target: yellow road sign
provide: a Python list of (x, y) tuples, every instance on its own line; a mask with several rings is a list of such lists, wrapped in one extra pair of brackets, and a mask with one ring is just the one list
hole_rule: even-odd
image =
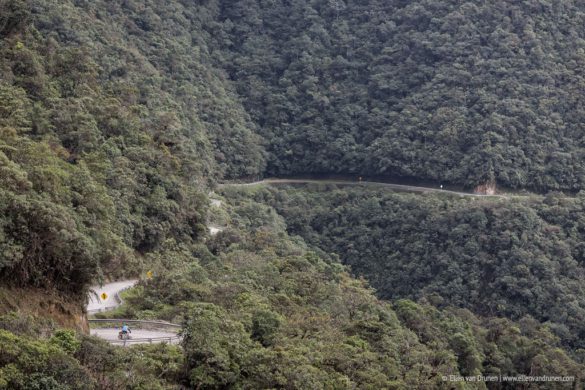
[(100, 296), (102, 300), (106, 300), (108, 297), (108, 296), (104, 291)]

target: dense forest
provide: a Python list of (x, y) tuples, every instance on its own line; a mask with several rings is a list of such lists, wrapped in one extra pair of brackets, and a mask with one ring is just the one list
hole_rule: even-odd
[(279, 213), (286, 218), (289, 234), (299, 235), (316, 247), (335, 254), (357, 274), (365, 277), (376, 289), (379, 296), (388, 299), (425, 299), (439, 307), (452, 305), (467, 308), (477, 314), (489, 316), (502, 316), (517, 320), (528, 315), (547, 325), (571, 350), (585, 349), (585, 196), (570, 198), (552, 194), (543, 199), (519, 198), (515, 200), (464, 198), (448, 196), (393, 193), (368, 187), (354, 189), (317, 186), (311, 189), (261, 190), (253, 192), (253, 199), (274, 205)]
[[(546, 326), (527, 316), (516, 322), (496, 317), (478, 317), (468, 310), (452, 306), (439, 310), (427, 302), (416, 302), (406, 299), (387, 302), (378, 300), (363, 280), (352, 279), (334, 257), (312, 251), (301, 240), (287, 236), (285, 222), (274, 210), (251, 199), (233, 197), (228, 211), (230, 228), (209, 239), (205, 248), (199, 250), (196, 258), (181, 245), (151, 255), (155, 277), (142, 283), (126, 297), (126, 305), (106, 316), (132, 318), (160, 318), (184, 324), (185, 377), (192, 387), (269, 389), (276, 388), (305, 389), (373, 389), (452, 388), (452, 384), (442, 379), (442, 375), (543, 375), (548, 372), (579, 377), (582, 365), (560, 348), (559, 338)], [(562, 385), (572, 389), (574, 382)]]
[[(578, 191), (585, 180), (583, 123), (584, 15), (578, 3), (569, 0), (488, 2), (343, 0), (281, 1), (235, 0), (170, 1), (0, 0), (0, 389), (153, 389), (204, 388), (368, 389), (453, 388), (443, 375), (573, 375), (577, 381), (547, 387), (579, 387), (585, 358), (584, 197), (547, 196), (544, 200), (473, 200), (328, 188), (324, 191), (279, 190), (223, 191), (224, 208), (210, 206), (209, 195), (221, 181), (287, 174), (332, 173), (379, 175), (445, 182), (469, 187), (491, 181), (510, 188)], [(181, 346), (153, 345), (120, 349), (9, 304), (11, 293), (45, 295), (44, 307), (56, 308), (55, 295), (77, 307), (81, 323), (89, 284), (126, 277), (138, 277), (152, 269), (153, 279), (142, 280), (119, 310), (104, 316), (175, 321), (183, 325)], [(211, 237), (205, 224), (218, 220), (227, 229)], [(485, 383), (460, 383), (458, 388), (486, 388)]]
[[(156, 249), (170, 237), (184, 242), (197, 241), (204, 229), (206, 202), (204, 192), (205, 184), (220, 178), (257, 174), (264, 168), (263, 152), (250, 120), (220, 74), (207, 64), (207, 50), (204, 42), (196, 43), (198, 15), (177, 15), (176, 4), (158, 3), (145, 11), (144, 5), (126, 3), (125, 7), (109, 2), (5, 1), (0, 2), (0, 181), (0, 249), (0, 277), (25, 285), (50, 286), (80, 292), (98, 274), (115, 275), (138, 270), (141, 255)], [(143, 20), (145, 12), (153, 19), (148, 22)], [(175, 22), (162, 23), (165, 16)]]
[(538, 1), (516, 0), (512, 1), (360, 0), (271, 1), (255, 0), (217, 1), (217, 18), (205, 27), (216, 41), (218, 60), (233, 80), (248, 112), (269, 144), (270, 157), (268, 170), (269, 174), (294, 174), (334, 172), (415, 177), (472, 186), (494, 180), (504, 186), (515, 188), (579, 190), (585, 182), (585, 147), (582, 128), (585, 115), (582, 91), (585, 87), (585, 17), (581, 3), (570, 0)]
[(475, 4), (454, 2), (363, 2), (354, 5), (325, 1), (265, 4), (253, 1), (185, 3), (181, 2), (108, 2), (25, 0), (3, 0), (0, 4), (0, 114), (2, 173), (2, 257), (0, 276), (16, 272), (23, 283), (43, 284), (47, 273), (57, 286), (62, 281), (76, 290), (107, 264), (110, 273), (140, 266), (136, 255), (157, 249), (168, 237), (197, 241), (205, 218), (205, 184), (227, 178), (258, 176), (267, 173), (354, 172), (435, 179), (469, 186), (492, 180), (509, 187), (572, 190), (580, 188), (583, 176), (579, 92), (582, 88), (583, 30), (582, 15), (570, 1), (532, 4), (517, 2)]

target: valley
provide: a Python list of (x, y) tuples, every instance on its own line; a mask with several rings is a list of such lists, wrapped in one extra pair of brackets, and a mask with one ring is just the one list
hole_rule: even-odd
[[(299, 0), (106, 1), (102, 0), (0, 0), (0, 389), (134, 389), (138, 390), (229, 389), (514, 389), (518, 378), (541, 378), (520, 384), (525, 389), (580, 389), (585, 371), (585, 166), (585, 6), (575, 1)], [(132, 339), (117, 339), (124, 322), (130, 325)]]

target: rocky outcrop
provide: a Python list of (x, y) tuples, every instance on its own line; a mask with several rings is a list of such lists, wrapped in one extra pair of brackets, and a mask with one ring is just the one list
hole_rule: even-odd
[(483, 184), (479, 185), (474, 188), (474, 192), (475, 194), (488, 195), (495, 195), (496, 193), (496, 185), (495, 181), (491, 182), (487, 182)]

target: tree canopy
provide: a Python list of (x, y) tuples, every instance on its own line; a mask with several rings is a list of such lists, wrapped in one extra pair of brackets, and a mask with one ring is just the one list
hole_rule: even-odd
[(427, 299), (440, 307), (446, 305), (468, 308), (478, 315), (503, 316), (516, 320), (529, 315), (546, 324), (562, 339), (565, 345), (575, 350), (583, 348), (585, 308), (585, 266), (583, 249), (585, 213), (585, 199), (582, 193), (574, 199), (552, 194), (541, 200), (530, 198), (514, 200), (466, 198), (436, 195), (403, 194), (374, 189), (313, 187), (312, 189), (266, 190), (255, 192), (254, 199), (274, 205), (279, 213), (285, 217), (289, 234), (300, 235), (309, 243), (327, 252), (333, 252), (358, 275), (363, 276), (376, 288), (378, 296), (387, 299)]
[(536, 1), (440, 1), (368, 0), (352, 2), (322, 0), (289, 2), (252, 0), (218, 1), (217, 19), (205, 27), (217, 41), (219, 62), (232, 78), (247, 110), (269, 143), (269, 174), (353, 173), (437, 180), (471, 187), (493, 180), (508, 188), (580, 190), (585, 180), (584, 150), (582, 125), (584, 117), (582, 90), (585, 86), (585, 34), (582, 7), (574, 0)]
[[(581, 4), (572, 0), (514, 1), (361, 0), (353, 3), (336, 0), (235, 0), (170, 1), (0, 0), (0, 289), (47, 291), (82, 305), (90, 283), (153, 271), (153, 279), (143, 280), (117, 312), (129, 318), (158, 318), (182, 323), (182, 347), (147, 346), (121, 352), (93, 338), (50, 326), (39, 329), (37, 317), (24, 327), (22, 312), (0, 317), (0, 389), (240, 388), (359, 389), (452, 388), (442, 375), (565, 375), (577, 378), (566, 387), (579, 386), (585, 345), (584, 220), (585, 198), (550, 195), (543, 200), (500, 202), (329, 188), (325, 191), (275, 190), (225, 191), (224, 209), (210, 211), (209, 193), (219, 181), (285, 174), (344, 173), (440, 181), (470, 187), (490, 181), (514, 189), (579, 191), (585, 180), (583, 121), (585, 26)], [(209, 219), (221, 220), (226, 229), (213, 236), (206, 232)]]

